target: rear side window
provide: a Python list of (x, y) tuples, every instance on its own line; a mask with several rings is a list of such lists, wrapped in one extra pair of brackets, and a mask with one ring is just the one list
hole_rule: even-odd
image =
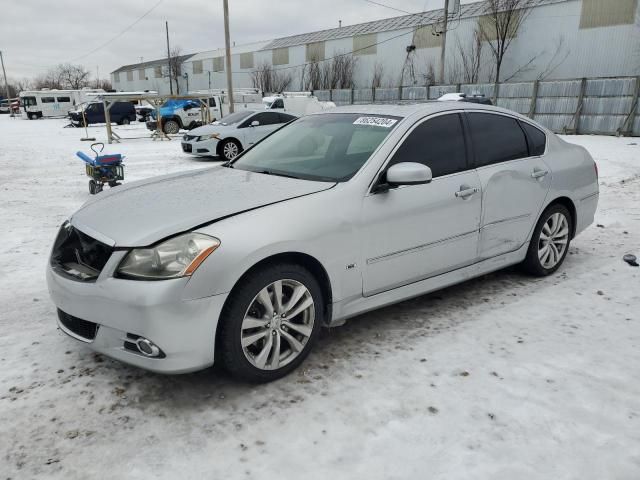
[(404, 162), (412, 162), (421, 163), (430, 167), (434, 178), (467, 170), (465, 144), (461, 120), (459, 114), (447, 114), (430, 119), (417, 126), (403, 142), (394, 155), (389, 165)]
[(539, 156), (544, 154), (546, 146), (546, 135), (542, 131), (535, 127), (525, 122), (520, 122), (520, 123), (526, 134), (528, 140), (529, 148), (529, 156)]
[(41, 103), (55, 103), (55, 101), (54, 97), (42, 97), (41, 99)]
[(513, 118), (496, 114), (470, 113), (468, 115), (475, 152), (476, 166), (480, 167), (521, 158), (525, 158), (529, 155), (527, 142), (524, 133), (517, 120)]
[(57, 97), (57, 102), (60, 103), (71, 103), (71, 101), (70, 97)]
[(286, 123), (293, 120), (298, 118), (292, 115), (281, 113), (279, 113), (280, 121), (282, 123)]

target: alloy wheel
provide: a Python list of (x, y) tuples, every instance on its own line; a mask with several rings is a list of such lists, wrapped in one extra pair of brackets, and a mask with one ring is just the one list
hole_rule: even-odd
[(538, 258), (543, 268), (548, 269), (552, 269), (562, 260), (569, 241), (569, 223), (566, 217), (563, 213), (556, 212), (549, 217), (542, 228), (540, 235), (538, 246)]
[(223, 147), (223, 151), (224, 157), (228, 160), (230, 160), (234, 158), (238, 155), (239, 151), (237, 144), (231, 141), (228, 141)]
[(308, 288), (300, 282), (289, 279), (283, 279), (274, 282), (266, 286), (255, 296), (245, 314), (241, 328), (241, 343), (246, 358), (255, 367), (262, 370), (275, 370), (283, 367), (290, 363), (302, 353), (312, 334), (315, 320), (315, 307), (312, 295)]

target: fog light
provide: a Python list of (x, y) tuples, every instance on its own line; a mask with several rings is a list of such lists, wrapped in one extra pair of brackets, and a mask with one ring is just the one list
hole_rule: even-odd
[(160, 353), (160, 349), (154, 343), (147, 339), (143, 337), (139, 337), (135, 342), (138, 349), (143, 355), (150, 357), (157, 357)]

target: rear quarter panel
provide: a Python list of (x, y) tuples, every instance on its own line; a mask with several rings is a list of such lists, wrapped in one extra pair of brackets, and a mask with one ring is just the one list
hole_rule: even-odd
[(554, 134), (548, 134), (548, 155), (544, 158), (552, 173), (552, 184), (547, 200), (547, 205), (561, 197), (567, 197), (571, 199), (576, 209), (576, 223), (575, 234), (580, 233), (593, 222), (598, 201), (599, 191), (595, 163), (588, 151), (582, 147), (565, 141)]

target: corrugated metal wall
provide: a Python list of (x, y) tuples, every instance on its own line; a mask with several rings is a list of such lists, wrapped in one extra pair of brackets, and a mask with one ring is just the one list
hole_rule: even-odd
[(514, 111), (534, 119), (556, 133), (602, 134), (607, 135), (625, 134), (640, 135), (640, 77), (621, 77), (619, 78), (601, 78), (494, 84), (469, 84), (422, 87), (405, 87), (366, 89), (318, 90), (313, 93), (322, 101), (332, 100), (338, 105), (376, 103), (412, 103), (436, 99), (447, 93), (461, 92), (469, 94), (482, 94), (495, 100), (498, 106)]

